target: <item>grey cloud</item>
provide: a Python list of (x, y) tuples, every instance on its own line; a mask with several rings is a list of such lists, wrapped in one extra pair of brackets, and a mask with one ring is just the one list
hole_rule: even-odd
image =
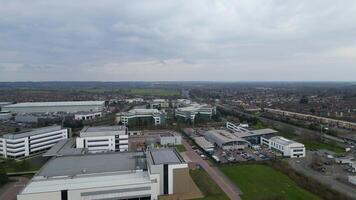
[[(333, 1), (329, 0), (314, 0), (289, 1), (273, 0), (266, 1), (248, 0), (237, 1), (225, 0), (212, 0), (180, 1), (166, 0), (150, 1), (96, 0), (90, 1), (68, 0), (59, 1), (49, 0), (36, 0), (32, 1), (18, 0), (0, 0), (0, 66), (7, 66), (0, 68), (0, 80), (104, 80), (227, 80), (231, 81), (250, 80), (350, 80), (355, 78), (351, 75), (356, 72), (354, 51), (356, 47), (356, 2), (352, 0)], [(316, 75), (307, 75), (315, 71), (323, 72)], [(285, 76), (294, 73), (293, 77)]]

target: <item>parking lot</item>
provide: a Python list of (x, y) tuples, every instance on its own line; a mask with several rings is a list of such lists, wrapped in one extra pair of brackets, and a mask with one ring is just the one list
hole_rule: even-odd
[(233, 150), (225, 151), (221, 149), (216, 149), (214, 153), (214, 156), (218, 157), (221, 163), (234, 163), (238, 162), (255, 161), (261, 161), (268, 160), (274, 155), (270, 150), (263, 148), (257, 149), (255, 150), (251, 148), (246, 148), (242, 150)]
[[(234, 163), (252, 161), (262, 161), (271, 159), (272, 158), (279, 157), (283, 156), (280, 153), (259, 145), (258, 145), (251, 147), (247, 147), (242, 150), (224, 150), (216, 146), (215, 146), (214, 151), (215, 152), (211, 155), (216, 162), (223, 163)], [(190, 129), (188, 134), (187, 134), (191, 139), (195, 137), (205, 137), (204, 132), (208, 129), (201, 129), (198, 128), (194, 129)], [(207, 159), (209, 155), (209, 153), (205, 152), (200, 148), (197, 146), (192, 144), (192, 146), (195, 152), (200, 155), (203, 159)]]
[(356, 187), (347, 181), (347, 176), (356, 174), (349, 171), (350, 167), (345, 164), (340, 164), (336, 162), (334, 158), (330, 157), (328, 151), (322, 150), (318, 151), (307, 151), (307, 154), (305, 158), (291, 159), (288, 160), (289, 164), (295, 170), (309, 177), (311, 177), (326, 185), (327, 185), (334, 189), (351, 197), (356, 198)]

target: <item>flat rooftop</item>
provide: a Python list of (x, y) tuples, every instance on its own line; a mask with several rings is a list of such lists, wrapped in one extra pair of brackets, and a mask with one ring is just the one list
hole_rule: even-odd
[(5, 134), (1, 137), (8, 139), (17, 139), (25, 137), (27, 137), (40, 134), (45, 133), (56, 131), (58, 131), (62, 129), (62, 127), (60, 126), (54, 125), (56, 126), (52, 126), (40, 128), (28, 130), (26, 130), (18, 132), (11, 133)]
[[(88, 176), (67, 177), (52, 179), (39, 179), (35, 176), (19, 194), (19, 195), (36, 193), (53, 192), (57, 192), (63, 190), (79, 190), (83, 189), (86, 190), (92, 188), (100, 188), (107, 187), (107, 188), (120, 186), (135, 185), (149, 185), (151, 182), (149, 175), (147, 171), (140, 171), (142, 172), (128, 173), (122, 173), (104, 174)], [(147, 195), (150, 195), (150, 189), (148, 186), (147, 191)]]
[(126, 134), (126, 126), (121, 126), (118, 125), (114, 126), (97, 126), (91, 127), (87, 126), (82, 129), (80, 133), (81, 138), (82, 137), (99, 136), (110, 136), (122, 134)]
[(85, 148), (75, 148), (76, 142), (75, 138), (67, 138), (69, 139), (62, 140), (58, 142), (53, 146), (45, 153), (41, 156), (46, 157), (62, 156), (69, 155), (79, 155), (87, 153), (87, 152)]
[(233, 134), (228, 131), (224, 130), (219, 130), (213, 129), (215, 130), (210, 130), (205, 133), (206, 134), (208, 134), (214, 137), (220, 141), (224, 143), (231, 142), (235, 142), (233, 141), (240, 142), (246, 142), (246, 140)]
[(77, 115), (85, 115), (92, 114), (96, 114), (100, 113), (100, 114), (103, 112), (99, 111), (82, 111), (74, 113)]
[(157, 165), (162, 164), (179, 164), (184, 163), (184, 161), (175, 149), (153, 149), (149, 151), (150, 157), (152, 158), (153, 164)]
[(269, 139), (275, 142), (283, 145), (297, 144), (304, 145), (302, 144), (292, 140), (290, 140), (286, 138), (279, 136), (274, 136), (276, 137), (272, 137)]
[(139, 108), (135, 109), (128, 111), (128, 114), (140, 115), (141, 114), (160, 114), (161, 112), (157, 109), (148, 109)]
[(212, 109), (213, 107), (207, 104), (200, 104), (194, 103), (192, 104), (191, 104), (185, 107), (177, 108), (177, 111), (184, 112), (191, 112), (198, 111), (198, 110), (206, 108), (207, 109)]
[(122, 153), (104, 153), (92, 154), (78, 155), (57, 157), (53, 158), (45, 164), (36, 176), (51, 177), (76, 176), (80, 175), (93, 174), (103, 173), (118, 172), (134, 172), (138, 170), (146, 169), (146, 162), (143, 153), (135, 152), (128, 152)]
[(240, 137), (257, 136), (267, 135), (277, 133), (278, 131), (268, 128), (264, 129), (262, 129), (249, 131), (241, 132), (235, 132), (235, 134), (236, 134)]
[(211, 142), (207, 141), (204, 137), (194, 137), (194, 141), (201, 147), (204, 149), (213, 148), (214, 148), (214, 146)]
[(64, 101), (62, 102), (28, 102), (13, 104), (5, 106), (3, 107), (6, 108), (12, 108), (29, 107), (39, 107), (58, 106), (100, 106), (105, 104), (105, 101)]

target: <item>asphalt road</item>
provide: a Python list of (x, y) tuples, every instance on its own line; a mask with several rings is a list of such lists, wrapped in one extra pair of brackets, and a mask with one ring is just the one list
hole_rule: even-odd
[(13, 177), (10, 179), (14, 181), (12, 182), (10, 182), (3, 186), (3, 188), (1, 188), (0, 199), (1, 200), (15, 200), (17, 199), (17, 195), (25, 186), (29, 180), (28, 178), (24, 177)]
[(200, 165), (210, 176), (217, 184), (226, 194), (231, 200), (239, 200), (241, 199), (239, 195), (240, 194), (242, 194), (241, 190), (233, 183), (221, 172), (217, 168), (213, 167), (212, 167), (195, 152), (189, 144), (184, 140), (183, 141), (183, 145), (185, 146), (186, 150), (186, 154), (192, 162), (194, 162)]
[(308, 154), (306, 158), (299, 159), (297, 159), (301, 161), (298, 164), (295, 159), (293, 159), (289, 160), (289, 164), (297, 171), (307, 176), (317, 180), (320, 182), (325, 184), (337, 191), (346, 195), (352, 198), (356, 199), (356, 189), (350, 186), (336, 180), (335, 180), (333, 176), (324, 175), (320, 173), (315, 171), (309, 167), (309, 166), (312, 161), (308, 158), (312, 157), (309, 155), (308, 157)]

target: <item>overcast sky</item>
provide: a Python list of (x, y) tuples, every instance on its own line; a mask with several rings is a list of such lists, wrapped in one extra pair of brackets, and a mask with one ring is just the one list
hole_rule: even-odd
[(51, 80), (64, 81), (68, 80), (83, 81), (153, 81), (158, 80), (229, 81), (356, 81), (356, 0), (350, 0), (215, 0), (172, 1), (168, 0), (48, 0), (0, 0), (0, 81), (42, 81)]

